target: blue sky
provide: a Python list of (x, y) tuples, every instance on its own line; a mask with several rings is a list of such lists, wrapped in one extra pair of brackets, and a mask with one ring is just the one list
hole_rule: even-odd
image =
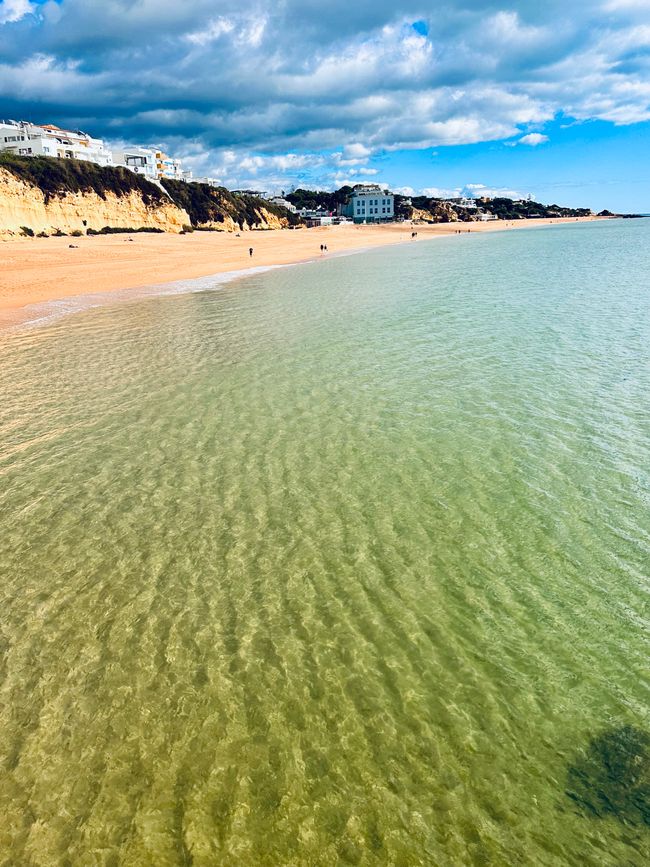
[(197, 175), (212, 175), (228, 186), (277, 190), (295, 185), (332, 187), (371, 179), (410, 192), (531, 194), (543, 201), (626, 211), (650, 211), (650, 0), (379, 0), (237, 0), (0, 0), (0, 116), (83, 128), (110, 141), (160, 145), (184, 159)]

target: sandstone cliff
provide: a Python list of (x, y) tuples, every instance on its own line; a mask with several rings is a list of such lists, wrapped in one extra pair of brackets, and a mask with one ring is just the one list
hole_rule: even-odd
[(41, 232), (52, 234), (58, 231), (68, 234), (74, 231), (100, 230), (106, 227), (130, 229), (156, 229), (168, 232), (180, 232), (190, 221), (188, 214), (167, 198), (146, 202), (139, 190), (132, 190), (122, 196), (107, 190), (102, 198), (95, 190), (83, 191), (63, 191), (59, 195), (51, 196), (34, 184), (16, 177), (6, 169), (0, 166), (0, 233), (7, 235), (21, 235), (23, 226), (37, 234)]
[(434, 223), (458, 222), (460, 218), (456, 210), (446, 202), (442, 201), (430, 200), (428, 203), (428, 208), (421, 208), (413, 207), (411, 219)]
[(301, 223), (300, 219), (286, 209), (272, 204), (263, 199), (246, 195), (236, 195), (222, 187), (214, 187), (197, 183), (186, 183), (174, 180), (162, 179), (162, 185), (176, 203), (188, 212), (192, 226), (201, 229), (209, 229), (221, 231), (230, 231), (254, 229), (286, 228), (291, 225), (297, 225)]
[(124, 168), (98, 166), (92, 163), (41, 157), (21, 157), (0, 152), (0, 236), (98, 232), (104, 230), (150, 230), (178, 232), (192, 228), (225, 231), (284, 228), (302, 222), (286, 210), (253, 196), (236, 196), (224, 188), (215, 188), (201, 184), (164, 180), (162, 185), (154, 184)]

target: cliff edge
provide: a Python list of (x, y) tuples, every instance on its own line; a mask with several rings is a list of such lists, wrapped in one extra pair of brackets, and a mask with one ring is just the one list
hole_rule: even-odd
[(237, 197), (224, 188), (213, 188), (206, 185), (164, 180), (160, 186), (122, 167), (104, 167), (88, 162), (32, 156), (22, 157), (0, 152), (0, 237), (64, 234), (81, 234), (112, 231), (154, 231), (178, 233), (195, 228), (224, 231), (282, 228), (301, 223), (293, 214), (254, 197)]

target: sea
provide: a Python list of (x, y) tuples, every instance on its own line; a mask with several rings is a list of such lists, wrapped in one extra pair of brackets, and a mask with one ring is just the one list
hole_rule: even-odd
[(60, 308), (0, 335), (0, 863), (12, 867), (62, 865), (240, 867), (301, 865), (514, 865), (618, 867), (650, 864), (650, 220), (615, 220), (440, 238), (312, 262), (131, 300), (126, 296), (62, 316)]

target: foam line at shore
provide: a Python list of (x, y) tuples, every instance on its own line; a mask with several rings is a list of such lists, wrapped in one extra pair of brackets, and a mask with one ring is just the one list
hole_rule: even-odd
[(5, 328), (0, 321), (0, 330), (10, 330), (43, 326), (63, 317), (93, 309), (153, 298), (215, 290), (230, 282), (281, 268), (292, 267), (300, 262), (280, 265), (266, 265), (217, 273), (196, 278), (184, 279), (139, 287), (85, 294), (31, 304), (13, 311)]
[[(215, 290), (230, 282), (278, 268), (318, 262), (392, 246), (411, 245), (410, 229), (392, 226), (371, 229), (365, 237), (360, 237), (362, 230), (333, 231), (317, 230), (294, 239), (293, 233), (281, 236), (269, 232), (254, 239), (256, 258), (261, 257), (263, 264), (247, 267), (236, 267), (248, 253), (248, 244), (253, 238), (243, 241), (237, 237), (200, 238), (179, 249), (179, 240), (176, 236), (143, 238), (137, 248), (123, 249), (113, 237), (84, 244), (82, 259), (78, 259), (54, 239), (38, 244), (15, 242), (6, 249), (14, 254), (6, 257), (5, 285), (0, 287), (0, 332), (20, 328), (41, 326), (71, 314), (95, 308), (160, 296)], [(418, 243), (443, 237), (467, 239), (488, 232), (498, 232), (571, 221), (523, 221), (517, 226), (473, 225), (471, 230), (458, 235), (453, 226), (444, 224), (428, 227), (417, 227)], [(319, 256), (314, 248), (319, 240), (336, 247), (324, 256)], [(213, 256), (224, 269), (202, 275), (199, 269), (211, 267)], [(184, 270), (190, 274), (179, 279), (175, 276)], [(86, 287), (95, 285), (97, 290), (85, 291)], [(308, 239), (314, 242), (314, 247), (303, 242)]]
[[(364, 246), (353, 249), (347, 249), (330, 253), (322, 257), (313, 257), (287, 263), (255, 266), (249, 268), (220, 272), (196, 278), (189, 278), (137, 287), (94, 293), (83, 294), (31, 304), (13, 311), (5, 325), (0, 319), (0, 331), (42, 327), (64, 317), (92, 309), (160, 297), (211, 291), (219, 289), (234, 281), (276, 270), (295, 267), (365, 253), (384, 248), (375, 246)], [(388, 246), (408, 246), (408, 242), (395, 242)], [(422, 241), (431, 241), (446, 236), (436, 236), (422, 239)]]

